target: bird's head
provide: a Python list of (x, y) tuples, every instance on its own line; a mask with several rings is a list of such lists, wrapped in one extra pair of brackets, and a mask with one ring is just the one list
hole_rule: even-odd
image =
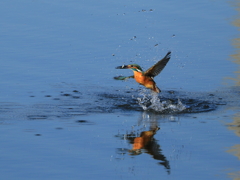
[(116, 67), (116, 69), (130, 69), (134, 71), (141, 72), (143, 72), (142, 68), (138, 65), (136, 64), (130, 64), (128, 65), (124, 65)]

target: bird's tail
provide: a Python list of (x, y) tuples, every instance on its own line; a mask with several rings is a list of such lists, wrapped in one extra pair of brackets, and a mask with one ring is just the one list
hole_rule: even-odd
[(157, 93), (160, 93), (161, 91), (155, 84), (152, 90)]

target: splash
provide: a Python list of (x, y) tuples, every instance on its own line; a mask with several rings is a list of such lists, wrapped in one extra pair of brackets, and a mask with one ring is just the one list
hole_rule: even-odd
[(178, 102), (174, 104), (171, 100), (161, 101), (157, 93), (153, 92), (149, 93), (145, 90), (142, 90), (139, 94), (140, 97), (137, 98), (137, 101), (139, 105), (144, 109), (142, 110), (152, 110), (158, 112), (181, 112), (189, 108), (188, 106), (183, 104), (179, 98), (178, 101)]

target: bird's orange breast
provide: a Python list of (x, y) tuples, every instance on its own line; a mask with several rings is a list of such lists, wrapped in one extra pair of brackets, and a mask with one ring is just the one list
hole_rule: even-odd
[(145, 76), (143, 76), (142, 72), (140, 72), (134, 71), (134, 78), (138, 83), (143, 84), (144, 84), (145, 78)]
[(155, 83), (152, 78), (148, 77), (149, 76), (144, 76), (142, 72), (138, 72), (134, 71), (134, 79), (139, 83), (147, 87), (148, 88), (152, 88)]

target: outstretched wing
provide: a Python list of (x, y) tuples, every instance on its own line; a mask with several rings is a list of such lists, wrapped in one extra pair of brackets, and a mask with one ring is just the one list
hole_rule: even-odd
[(134, 78), (134, 76), (127, 76), (129, 77), (123, 76), (116, 76), (118, 77), (114, 77), (114, 79), (119, 80), (126, 80), (130, 78)]
[(154, 77), (158, 75), (164, 68), (170, 59), (171, 55), (171, 52), (169, 51), (164, 58), (159, 61), (154, 65), (146, 71), (145, 71), (144, 75), (151, 77)]

